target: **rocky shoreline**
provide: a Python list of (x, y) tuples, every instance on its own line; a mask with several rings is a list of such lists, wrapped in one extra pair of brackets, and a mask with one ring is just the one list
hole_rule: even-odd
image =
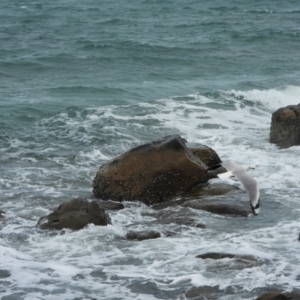
[[(158, 210), (164, 209), (170, 206), (178, 205), (207, 211), (212, 213), (247, 217), (250, 212), (245, 206), (231, 202), (230, 197), (236, 197), (243, 192), (237, 188), (223, 183), (213, 183), (209, 181), (226, 170), (220, 165), (221, 160), (216, 152), (212, 149), (203, 145), (197, 148), (189, 149), (186, 145), (186, 141), (178, 135), (172, 135), (134, 148), (101, 166), (93, 181), (93, 192), (95, 197), (102, 199), (89, 201), (84, 198), (76, 198), (62, 204), (50, 214), (41, 218), (36, 225), (41, 229), (61, 229), (66, 228), (74, 230), (78, 230), (91, 223), (95, 225), (105, 226), (111, 223), (106, 210), (123, 209), (122, 201), (139, 201)], [(219, 195), (230, 194), (229, 200), (219, 199)]]
[[(157, 211), (157, 223), (162, 225), (172, 222), (181, 226), (193, 226), (205, 231), (206, 225), (196, 220), (190, 212), (187, 216), (177, 215), (168, 215), (165, 209), (171, 206), (178, 206), (233, 217), (246, 217), (251, 213), (248, 207), (239, 201), (231, 201), (241, 197), (243, 191), (231, 185), (212, 181), (219, 174), (226, 170), (220, 165), (222, 161), (216, 152), (208, 146), (202, 145), (196, 148), (188, 148), (184, 139), (175, 134), (148, 143), (132, 149), (108, 162), (100, 167), (93, 181), (93, 192), (95, 199), (75, 198), (58, 206), (52, 213), (38, 220), (37, 227), (42, 230), (60, 230), (64, 229), (79, 230), (90, 224), (101, 226), (106, 226), (112, 223), (108, 211), (124, 209), (123, 201), (139, 201), (151, 207)], [(272, 114), (272, 119), (270, 137), (270, 143), (275, 143), (280, 148), (285, 148), (300, 144), (300, 104), (281, 108)], [(196, 255), (197, 259), (210, 259), (219, 260), (228, 258), (234, 260), (241, 268), (261, 263), (258, 258), (227, 253), (216, 253), (212, 252)], [(136, 231), (128, 228), (125, 239), (135, 241), (141, 241), (149, 239), (156, 239), (162, 236), (171, 236), (178, 233), (152, 230)], [(300, 294), (294, 293), (281, 293), (277, 291), (272, 291), (257, 298), (257, 300), (274, 299), (300, 299)], [(203, 290), (195, 288), (186, 294), (187, 299), (199, 299), (199, 295), (203, 294)], [(5, 212), (0, 210), (0, 219), (5, 217)]]

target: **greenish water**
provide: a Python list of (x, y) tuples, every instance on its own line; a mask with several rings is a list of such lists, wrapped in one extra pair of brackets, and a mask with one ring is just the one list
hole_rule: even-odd
[[(283, 151), (268, 143), (271, 114), (280, 107), (300, 103), (300, 58), (299, 49), (300, 27), (300, 9), (297, 1), (209, 1), (132, 1), (128, 2), (106, 1), (2, 1), (0, 6), (0, 209), (6, 211), (6, 218), (0, 222), (0, 299), (183, 299), (194, 288), (203, 289), (206, 299), (253, 299), (267, 290), (299, 290), (300, 263), (298, 235), (299, 231), (299, 150), (297, 146)], [(259, 216), (245, 219), (215, 216), (208, 213), (190, 210), (190, 214), (207, 225), (207, 230), (169, 225), (165, 228), (148, 222), (159, 218), (151, 208), (127, 202), (123, 211), (110, 213), (114, 224), (106, 228), (89, 227), (79, 232), (54, 235), (39, 232), (35, 227), (37, 220), (61, 203), (77, 196), (92, 198), (92, 181), (100, 165), (130, 148), (173, 133), (178, 133), (192, 145), (206, 144), (216, 150), (221, 158), (254, 165), (262, 196), (262, 211)], [(195, 260), (195, 256), (212, 250), (259, 257), (264, 263), (241, 269), (231, 259), (218, 262)], [(125, 241), (126, 225), (138, 229), (173, 230), (178, 235), (140, 243)], [(173, 208), (169, 214), (180, 215), (187, 213)], [(234, 200), (247, 202), (246, 195)]]

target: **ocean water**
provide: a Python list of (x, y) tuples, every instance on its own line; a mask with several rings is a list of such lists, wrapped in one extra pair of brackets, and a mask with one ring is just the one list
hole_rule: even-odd
[[(299, 164), (300, 146), (282, 150), (268, 142), (272, 112), (283, 106), (300, 103), (300, 11), (298, 1), (254, 0), (245, 2), (232, 0), (197, 1), (193, 0), (95, 1), (57, 1), (1, 0), (0, 9), (0, 209), (6, 211), (5, 218), (0, 219), (0, 298), (4, 300), (29, 299), (142, 299), (254, 299), (266, 291), (300, 291), (300, 245), (298, 238), (300, 231), (300, 175)], [(46, 215), (63, 202), (79, 196), (92, 199), (92, 181), (99, 167), (110, 159), (133, 147), (173, 133), (179, 134), (188, 141), (188, 146), (207, 145), (213, 148), (223, 160), (230, 159), (255, 166), (251, 174), (259, 181), (261, 193), (261, 214), (245, 218), (213, 215), (207, 212), (177, 207), (159, 211), (139, 203), (124, 202), (125, 209), (111, 212), (112, 225), (105, 227), (90, 226), (77, 232), (54, 233), (40, 231), (35, 226), (39, 217)], [(211, 251), (255, 256), (258, 261), (243, 265), (234, 259), (226, 258), (218, 261), (200, 259), (195, 256)], [(170, 236), (163, 234), (160, 239), (137, 242), (125, 240), (128, 229), (167, 231), (177, 233)], [(164, 215), (192, 217), (206, 225), (206, 229), (172, 224), (160, 225), (156, 221)], [(237, 181), (231, 179), (230, 184), (241, 187)], [(246, 193), (239, 201), (247, 202)]]

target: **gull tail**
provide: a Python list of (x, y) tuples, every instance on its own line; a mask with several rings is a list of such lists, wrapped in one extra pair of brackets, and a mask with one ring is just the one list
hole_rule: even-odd
[(217, 175), (219, 178), (224, 179), (229, 178), (234, 176), (234, 174), (230, 171), (223, 173)]

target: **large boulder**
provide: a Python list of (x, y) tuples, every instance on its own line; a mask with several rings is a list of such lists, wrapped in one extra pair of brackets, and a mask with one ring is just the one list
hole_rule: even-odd
[(99, 205), (97, 201), (90, 202), (84, 198), (76, 198), (60, 205), (50, 214), (39, 219), (37, 226), (42, 229), (53, 229), (60, 230), (66, 228), (74, 230), (78, 230), (83, 228), (87, 225), (91, 223), (101, 226), (105, 226), (111, 223), (111, 221), (108, 215)]
[(287, 148), (296, 145), (300, 145), (300, 104), (296, 105), (292, 105), (279, 109), (272, 114), (272, 118), (270, 136), (270, 143), (275, 143), (281, 148)]
[(300, 294), (298, 293), (292, 292), (280, 293), (276, 292), (272, 292), (270, 293), (266, 293), (262, 295), (255, 299), (258, 300), (300, 300)]
[[(191, 150), (186, 147), (185, 142), (179, 135), (173, 135), (142, 145), (131, 150), (101, 166), (94, 179), (93, 184), (93, 194), (98, 198), (122, 201), (123, 200), (138, 200), (143, 202), (148, 205), (159, 203), (169, 200), (190, 190), (200, 184), (207, 182), (210, 177), (208, 165), (209, 161), (206, 158), (206, 164), (200, 160), (199, 155), (195, 155)], [(217, 154), (214, 151), (212, 166), (215, 161), (221, 161), (216, 158)], [(209, 149), (205, 148), (205, 158)]]
[(216, 152), (211, 148), (205, 145), (201, 145), (197, 147), (189, 148), (195, 156), (196, 156), (205, 164), (210, 168), (212, 168), (216, 166), (221, 164), (222, 161), (221, 160)]

